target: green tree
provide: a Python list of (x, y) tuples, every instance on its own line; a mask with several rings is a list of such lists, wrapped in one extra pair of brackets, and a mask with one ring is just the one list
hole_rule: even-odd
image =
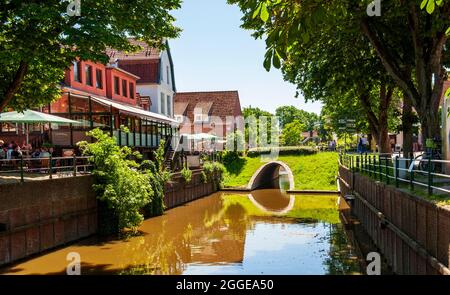
[(280, 123), (280, 127), (282, 128), (286, 125), (293, 122), (293, 121), (298, 120), (304, 124), (304, 131), (311, 131), (316, 129), (316, 125), (319, 121), (319, 117), (317, 114), (298, 109), (294, 106), (283, 106), (276, 109), (276, 115), (279, 119)]
[(252, 145), (260, 145), (261, 137), (262, 135), (260, 129), (264, 127), (259, 124), (264, 124), (267, 131), (267, 134), (264, 135), (270, 144), (271, 136), (271, 127), (273, 114), (269, 112), (262, 110), (258, 108), (251, 107), (251, 106), (243, 109), (244, 119), (246, 120), (245, 133), (245, 139), (249, 144), (249, 148), (255, 147)]
[[(272, 65), (280, 69), (283, 63), (289, 62), (289, 56), (296, 52), (299, 46), (311, 46), (311, 40), (327, 31), (335, 30), (341, 32), (345, 30), (352, 38), (348, 40), (349, 45), (363, 37), (373, 51), (371, 55), (354, 55), (355, 59), (376, 57), (395, 84), (411, 101), (419, 115), (425, 137), (431, 138), (440, 136), (439, 120), (437, 115), (443, 83), (447, 75), (445, 67), (449, 65), (448, 46), (448, 28), (450, 20), (450, 0), (400, 0), (383, 2), (383, 17), (369, 17), (365, 11), (370, 0), (357, 2), (342, 0), (322, 1), (310, 0), (288, 1), (254, 0), (229, 0), (229, 3), (238, 4), (244, 14), (242, 27), (254, 30), (256, 38), (265, 38), (267, 47), (264, 65), (268, 70)], [(342, 68), (343, 73), (350, 73), (358, 68)], [(330, 46), (334, 40), (330, 38), (329, 42)]]
[(81, 16), (70, 16), (66, 13), (68, 4), (72, 1), (49, 0), (43, 1), (22, 0), (20, 1), (0, 1), (0, 111), (9, 106), (19, 110), (40, 106), (50, 102), (60, 96), (58, 85), (63, 80), (64, 72), (76, 58), (107, 63), (109, 58), (103, 53), (108, 47), (126, 51), (132, 51), (138, 49), (127, 41), (129, 36), (143, 40), (154, 46), (163, 46), (162, 39), (178, 37), (179, 29), (173, 25), (174, 19), (169, 12), (180, 7), (180, 0), (151, 1), (129, 0), (82, 0)]
[(294, 120), (293, 122), (286, 124), (284, 128), (282, 129), (281, 140), (281, 144), (284, 146), (296, 146), (300, 145), (303, 138), (302, 133), (305, 127), (303, 123), (298, 120)]

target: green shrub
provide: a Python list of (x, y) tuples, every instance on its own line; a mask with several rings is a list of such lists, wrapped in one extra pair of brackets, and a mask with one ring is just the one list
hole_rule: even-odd
[(120, 147), (116, 144), (116, 140), (107, 133), (98, 129), (94, 129), (86, 134), (95, 139), (94, 143), (81, 142), (78, 144), (84, 155), (90, 156), (89, 160), (94, 166), (93, 174), (95, 178), (95, 183), (93, 186), (99, 200), (105, 202), (109, 209), (113, 210), (118, 219), (118, 230), (129, 228), (135, 230), (138, 225), (143, 221), (143, 217), (140, 211), (144, 206), (151, 202), (154, 192), (150, 184), (150, 180), (152, 176), (150, 172), (139, 171), (139, 166), (132, 158), (141, 158), (140, 154), (132, 151), (129, 147)]
[(207, 180), (213, 182), (218, 187), (222, 187), (224, 178), (224, 174), (226, 170), (225, 166), (222, 164), (218, 162), (208, 162), (210, 161), (203, 163), (203, 170), (207, 177)]
[(186, 183), (190, 183), (192, 180), (192, 171), (188, 168), (187, 164), (186, 164), (181, 171), (181, 174), (183, 178)]
[(160, 144), (157, 150), (153, 152), (154, 154), (155, 162), (151, 161), (145, 161), (141, 164), (140, 169), (144, 171), (150, 171), (150, 183), (154, 191), (154, 195), (151, 203), (147, 204), (144, 208), (144, 216), (149, 217), (158, 216), (163, 214), (165, 209), (164, 201), (165, 191), (165, 185), (170, 179), (170, 173), (164, 169), (163, 160), (164, 162), (164, 149), (165, 141), (161, 140)]
[(274, 147), (254, 148), (249, 150), (247, 155), (249, 156), (247, 157), (257, 157), (261, 155), (263, 155), (270, 154), (272, 151), (277, 152), (280, 156), (297, 155), (310, 155), (315, 154), (319, 151), (314, 147), (302, 146), (298, 147)]
[(205, 172), (203, 170), (200, 175), (200, 179), (202, 183), (206, 183), (208, 182), (208, 178)]

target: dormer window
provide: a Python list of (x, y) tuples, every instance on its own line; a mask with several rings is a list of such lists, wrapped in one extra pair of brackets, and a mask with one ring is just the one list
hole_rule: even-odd
[(120, 81), (119, 77), (114, 77), (114, 91), (116, 95), (120, 95)]
[(128, 91), (127, 86), (128, 84), (126, 80), (122, 80), (122, 95), (126, 97), (127, 97)]
[(103, 71), (99, 69), (97, 69), (96, 72), (96, 87), (99, 89), (103, 89)]
[(74, 61), (73, 64), (74, 80), (75, 81), (81, 83), (81, 62), (77, 61)]
[(195, 108), (194, 113), (194, 122), (197, 123), (208, 122), (209, 120), (209, 116), (203, 112), (203, 109), (199, 108)]
[(85, 66), (86, 80), (86, 85), (93, 86), (92, 71), (92, 66), (88, 65)]

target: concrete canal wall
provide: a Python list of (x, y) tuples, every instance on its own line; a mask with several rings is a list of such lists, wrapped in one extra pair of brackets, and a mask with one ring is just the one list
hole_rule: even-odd
[(450, 260), (450, 210), (439, 206), (406, 192), (376, 181), (358, 173), (354, 173), (345, 167), (339, 167), (340, 186), (342, 195), (355, 195), (352, 211), (358, 218), (374, 242), (397, 274), (450, 274), (449, 268)]
[[(12, 184), (0, 185), (0, 266), (76, 241), (94, 234), (98, 233), (98, 225), (105, 221), (99, 220), (103, 214), (98, 215), (98, 204), (95, 194), (92, 189), (93, 176), (81, 176)], [(166, 210), (213, 193), (219, 189), (212, 182), (204, 183), (201, 178), (202, 169), (193, 172), (192, 181), (186, 185), (180, 174), (176, 174), (172, 177), (172, 181), (166, 185), (165, 203)]]
[(88, 176), (75, 177), (29, 182), (21, 184), (10, 184), (0, 185), (0, 265), (13, 262), (31, 255), (39, 253), (91, 235), (97, 232), (97, 201), (92, 189), (92, 178)]

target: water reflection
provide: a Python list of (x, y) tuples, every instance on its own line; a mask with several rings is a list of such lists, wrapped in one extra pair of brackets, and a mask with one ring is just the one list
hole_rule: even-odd
[[(253, 191), (252, 196), (218, 193), (181, 207), (170, 210), (163, 216), (146, 220), (140, 228), (142, 235), (124, 240), (101, 241), (96, 238), (89, 239), (77, 244), (2, 270), (6, 273), (27, 274), (55, 274), (64, 273), (67, 265), (66, 255), (71, 252), (78, 252), (81, 256), (83, 274), (319, 274), (354, 273), (359, 271), (357, 260), (347, 241), (345, 232), (339, 222), (335, 196), (288, 196), (276, 190)], [(280, 214), (291, 202), (293, 208), (286, 213)]]

